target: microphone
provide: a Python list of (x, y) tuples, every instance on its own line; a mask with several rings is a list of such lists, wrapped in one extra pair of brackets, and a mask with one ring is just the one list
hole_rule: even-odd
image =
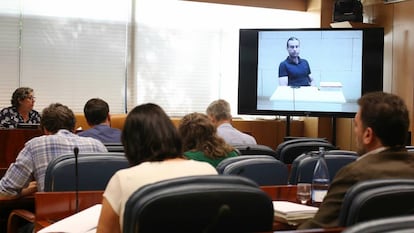
[(78, 160), (79, 148), (76, 146), (75, 145), (73, 152), (74, 152), (75, 160), (75, 213), (78, 213), (79, 209), (79, 195), (78, 197), (79, 189), (79, 185), (78, 168)]

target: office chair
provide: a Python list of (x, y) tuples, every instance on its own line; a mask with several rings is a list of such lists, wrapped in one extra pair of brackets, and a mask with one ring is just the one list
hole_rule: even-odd
[(350, 226), (360, 222), (377, 219), (388, 217), (408, 215), (414, 214), (414, 202), (412, 201), (414, 197), (414, 179), (378, 179), (374, 180), (369, 180), (360, 182), (351, 187), (346, 193), (343, 202), (339, 215), (339, 226)]
[(285, 141), (281, 143), (277, 146), (275, 151), (276, 153), (276, 158), (279, 159), (280, 159), (280, 154), (282, 149), (288, 145), (293, 144), (300, 142), (314, 141), (317, 142), (328, 142), (326, 138), (321, 138), (303, 137), (285, 137)]
[(284, 145), (284, 146), (280, 148), (279, 160), (287, 164), (291, 164), (294, 160), (296, 158), (303, 153), (311, 151), (318, 151), (320, 147), (324, 147), (326, 152), (327, 151), (331, 150), (335, 150), (338, 148), (328, 142), (316, 141), (296, 141), (298, 139), (293, 139), (295, 140), (285, 141), (287, 142), (291, 142)]
[(219, 174), (223, 174), (223, 172), (226, 166), (234, 162), (249, 159), (256, 158), (260, 158), (275, 159), (275, 158), (269, 155), (244, 155), (242, 156), (230, 157), (226, 158), (219, 163), (216, 167), (216, 169)]
[(229, 232), (252, 232), (271, 231), (274, 219), (272, 200), (259, 186), (250, 180), (239, 176), (203, 175), (176, 178), (153, 183), (140, 188), (131, 195), (125, 206), (123, 229), (123, 233), (136, 233), (192, 232), (196, 233)]
[(276, 158), (276, 152), (270, 147), (265, 145), (255, 144), (250, 144), (248, 145), (233, 145), (234, 148), (238, 150), (239, 154), (243, 156), (246, 155), (269, 155)]
[[(109, 152), (104, 152), (100, 153), (84, 153), (78, 155), (78, 191), (97, 190), (104, 190), (109, 180), (113, 175), (117, 171), (124, 168), (128, 168), (129, 164), (123, 153)], [(76, 187), (75, 164), (75, 158), (73, 154), (66, 154), (57, 157), (50, 162), (46, 170), (44, 191), (75, 191)]]
[(103, 143), (106, 147), (109, 153), (110, 152), (118, 152), (123, 153), (124, 151), (124, 147), (122, 143)]
[[(245, 177), (250, 179), (256, 182), (259, 186), (278, 185), (283, 185), (287, 184), (288, 177), (289, 173), (287, 165), (280, 161), (272, 157), (260, 157), (256, 158), (253, 158), (236, 161), (228, 164), (224, 169), (222, 173), (224, 175), (237, 175)], [(243, 157), (242, 155), (238, 157)]]
[(407, 215), (409, 216), (404, 216), (390, 217), (372, 220), (358, 223), (345, 229), (342, 233), (400, 233), (409, 233), (414, 232), (414, 215)]
[[(311, 183), (312, 181), (314, 169), (319, 157), (314, 155), (319, 151), (309, 151), (311, 152), (304, 153), (297, 157), (293, 162), (291, 168), (289, 180), (289, 184), (306, 183)], [(358, 157), (357, 153), (353, 151), (338, 150), (325, 151), (325, 158), (328, 168), (331, 181), (335, 176), (338, 171), (344, 166), (356, 160)]]

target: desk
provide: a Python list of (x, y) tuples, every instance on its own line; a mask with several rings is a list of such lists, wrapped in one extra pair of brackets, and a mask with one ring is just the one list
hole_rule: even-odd
[(0, 129), (0, 177), (2, 177), (9, 166), (9, 165), (15, 161), (18, 154), (23, 147), (26, 142), (34, 137), (39, 136), (43, 134), (41, 130), (31, 129)]
[[(35, 230), (37, 231), (49, 225), (53, 222), (74, 214), (75, 210), (75, 192), (39, 192), (35, 194), (36, 212), (36, 219)], [(280, 185), (276, 186), (262, 186), (261, 189), (269, 195), (272, 200), (284, 200), (296, 202), (296, 185)], [(344, 228), (319, 229), (301, 230), (295, 230), (295, 227), (279, 222), (275, 221), (273, 225), (273, 230), (278, 232), (293, 233), (340, 233)], [(79, 194), (79, 209), (82, 210), (96, 204), (101, 203), (103, 191), (81, 191)]]
[(261, 189), (265, 192), (270, 196), (272, 200), (284, 201), (297, 202), (296, 195), (297, 190), (297, 186), (295, 185), (278, 185), (274, 186), (261, 186)]
[(344, 112), (353, 112), (357, 106), (356, 100), (346, 99), (340, 87), (331, 89), (323, 88), (319, 89), (313, 86), (297, 87), (294, 88), (289, 86), (278, 86), (270, 98), (268, 97), (258, 98), (257, 109), (260, 110), (274, 110), (297, 111), (321, 111)]
[(341, 88), (337, 88), (328, 90), (323, 88), (319, 89), (318, 87), (312, 86), (293, 87), (287, 86), (279, 86), (270, 98), (270, 100), (277, 101), (288, 101), (293, 102), (291, 101), (308, 102), (324, 102), (341, 103), (345, 103), (346, 101)]
[[(75, 192), (37, 192), (35, 195), (35, 216), (36, 221), (35, 226), (35, 230), (36, 232), (44, 227), (48, 226), (52, 223), (74, 214), (76, 209), (76, 196)], [(102, 197), (103, 191), (80, 191), (78, 196), (79, 198), (79, 211), (90, 207), (96, 204), (102, 203)]]

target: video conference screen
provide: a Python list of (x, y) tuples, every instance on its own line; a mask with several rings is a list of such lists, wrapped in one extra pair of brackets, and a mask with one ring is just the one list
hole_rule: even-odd
[[(264, 114), (315, 115), (334, 114), (348, 116), (353, 116), (358, 109), (357, 100), (365, 91), (382, 90), (383, 48), (383, 33), (368, 33), (362, 29), (345, 29), (341, 30), (325, 29), (261, 29), (247, 29), (244, 40), (242, 30), (240, 37), (239, 98), (239, 110), (249, 111), (249, 115), (257, 113)], [(248, 94), (244, 98), (240, 92), (246, 93), (248, 89), (255, 94)], [(375, 48), (371, 47), (373, 42), (382, 46)], [(243, 57), (247, 55), (254, 55), (249, 58)]]

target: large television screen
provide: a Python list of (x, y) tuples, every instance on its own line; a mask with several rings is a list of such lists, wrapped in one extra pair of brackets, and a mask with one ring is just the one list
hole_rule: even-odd
[(383, 67), (384, 33), (383, 28), (371, 28), (357, 29), (353, 28), (341, 29), (335, 28), (323, 29), (240, 29), (239, 68), (238, 114), (268, 115), (353, 117), (358, 110), (357, 99), (366, 92), (383, 90)]

